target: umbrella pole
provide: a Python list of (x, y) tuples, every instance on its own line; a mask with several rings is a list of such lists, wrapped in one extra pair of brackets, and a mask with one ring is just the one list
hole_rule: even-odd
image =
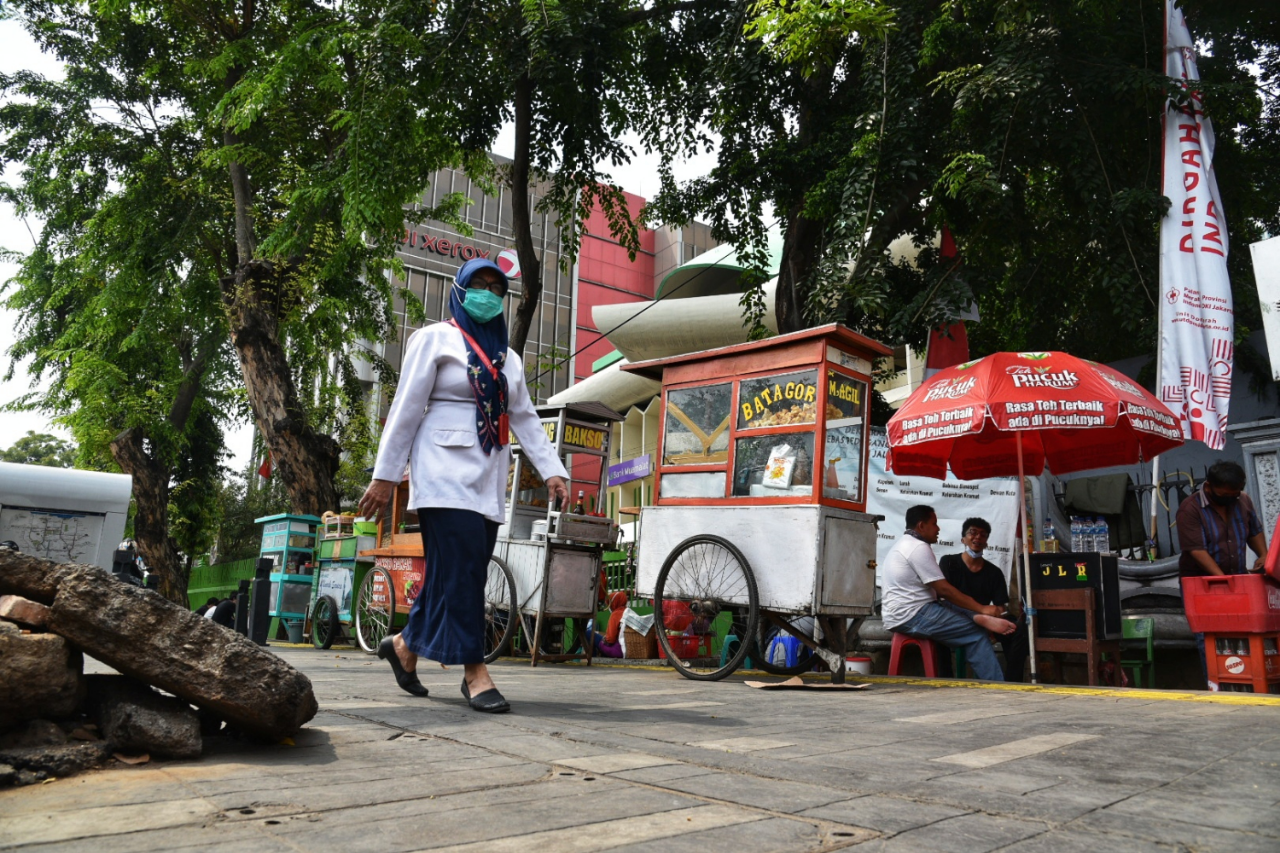
[(1035, 646), (1034, 619), (1035, 611), (1032, 605), (1030, 554), (1027, 543), (1031, 530), (1026, 514), (1024, 465), (1022, 435), (1022, 431), (1016, 431), (1016, 440), (1018, 467), (1018, 477), (1019, 513), (1022, 520), (1022, 530), (1023, 578), (1022, 591), (1024, 598), (1024, 616), (1027, 621), (1031, 684), (1038, 684)]

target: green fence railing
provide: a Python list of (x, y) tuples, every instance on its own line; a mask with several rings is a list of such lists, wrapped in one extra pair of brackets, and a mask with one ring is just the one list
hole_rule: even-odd
[(192, 568), (188, 586), (188, 603), (192, 610), (201, 606), (211, 597), (228, 598), (235, 594), (241, 580), (252, 580), (254, 576), (256, 557), (242, 560)]

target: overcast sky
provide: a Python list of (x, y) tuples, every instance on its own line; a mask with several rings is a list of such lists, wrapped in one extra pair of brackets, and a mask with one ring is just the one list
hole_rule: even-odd
[[(33, 70), (48, 76), (61, 76), (61, 65), (53, 59), (42, 54), (17, 22), (10, 20), (0, 20), (0, 43), (6, 47), (0, 54), (0, 69), (7, 73), (23, 69)], [(613, 170), (614, 178), (625, 190), (646, 198), (658, 190), (658, 157), (640, 152), (630, 166)], [(17, 413), (0, 412), (0, 448), (6, 448), (29, 430), (54, 433), (70, 439), (68, 431), (54, 425), (44, 414), (29, 412)], [(31, 234), (39, 230), (39, 222), (22, 222), (8, 204), (0, 203), (0, 247), (26, 252), (33, 244)], [(234, 456), (228, 463), (239, 469), (247, 460), (252, 429), (246, 422), (228, 434), (228, 446)], [(20, 367), (13, 381), (0, 383), (0, 405), (8, 403), (29, 390), (29, 380)], [(4, 355), (3, 366), (8, 366), (7, 351), (13, 339), (14, 314), (0, 307), (0, 355)], [(676, 166), (677, 178), (689, 178), (705, 173), (715, 160), (710, 154)], [(502, 132), (494, 149), (497, 154), (511, 158), (514, 149), (512, 128), (509, 124)], [(0, 262), (0, 281), (7, 281), (17, 270), (13, 264)], [(12, 171), (3, 175), (6, 182), (19, 179)]]

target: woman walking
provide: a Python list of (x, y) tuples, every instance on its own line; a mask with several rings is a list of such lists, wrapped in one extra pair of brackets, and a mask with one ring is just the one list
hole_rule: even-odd
[(409, 461), (409, 507), (417, 509), (425, 560), (424, 586), (411, 608), (404, 630), (383, 640), (377, 653), (390, 664), (400, 687), (413, 695), (428, 695), (415, 673), (419, 656), (445, 664), (465, 666), (461, 691), (473, 709), (496, 714), (510, 709), (484, 665), (484, 593), (487, 571), (504, 511), (510, 455), (508, 426), (515, 431), (525, 455), (545, 478), (549, 500), (568, 500), (567, 473), (546, 436), (531, 402), (519, 356), (508, 348), (508, 331), (502, 308), (509, 282), (496, 263), (478, 258), (461, 265), (450, 293), (451, 320), (419, 329), (409, 337), (397, 390), (384, 428), (372, 481), (358, 504), (365, 517), (380, 516)]

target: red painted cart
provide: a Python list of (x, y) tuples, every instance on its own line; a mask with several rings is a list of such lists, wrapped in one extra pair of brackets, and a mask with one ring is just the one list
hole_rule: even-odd
[(836, 682), (843, 680), (848, 621), (872, 613), (875, 587), (876, 517), (866, 513), (871, 361), (891, 355), (891, 349), (835, 324), (750, 343), (628, 365), (622, 369), (661, 380), (664, 429), (660, 438), (655, 506), (643, 508), (640, 522), (638, 592), (654, 599), (659, 642), (667, 658), (687, 678), (715, 680), (734, 672), (751, 650), (758, 665), (777, 673), (796, 673), (812, 666), (815, 653), (828, 662)]

